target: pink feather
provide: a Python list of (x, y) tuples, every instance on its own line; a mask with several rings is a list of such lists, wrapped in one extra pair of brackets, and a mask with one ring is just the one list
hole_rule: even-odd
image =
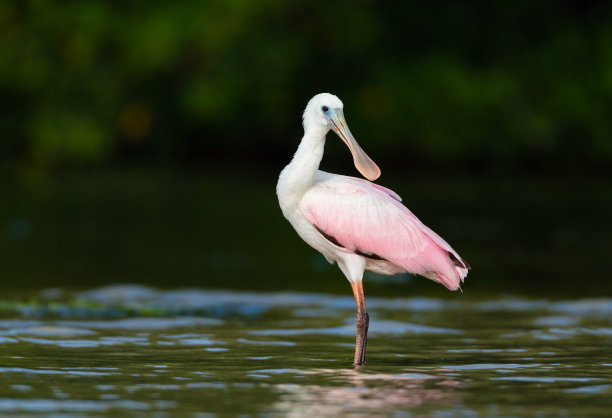
[(421, 275), (441, 283), (450, 290), (457, 290), (467, 274), (469, 266), (459, 256), (446, 241), (425, 225), (401, 203), (401, 198), (391, 190), (358, 178), (334, 175), (323, 178), (315, 183), (305, 194), (300, 203), (300, 209), (308, 221), (325, 234), (332, 237), (348, 251), (377, 256), (410, 273)]

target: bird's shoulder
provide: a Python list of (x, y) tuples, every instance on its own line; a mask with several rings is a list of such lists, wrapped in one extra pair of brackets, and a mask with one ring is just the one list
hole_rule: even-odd
[(398, 222), (406, 226), (410, 229), (417, 229), (420, 222), (401, 202), (399, 196), (392, 191), (365, 180), (349, 176), (337, 175), (319, 171), (312, 186), (304, 195), (299, 205), (303, 214), (313, 223), (329, 221), (333, 218), (341, 219), (346, 222), (355, 221), (355, 225), (366, 225), (365, 219), (370, 219), (368, 224), (375, 228), (395, 227), (392, 225)]
[(416, 256), (427, 244), (427, 239), (423, 231), (421, 222), (399, 201), (399, 197), (394, 192), (365, 180), (352, 177), (319, 172), (313, 185), (304, 196), (300, 204), (300, 209), (308, 221), (325, 234), (332, 237), (344, 247), (352, 250), (357, 249), (366, 254), (375, 254), (388, 260)]
[(352, 195), (357, 197), (377, 199), (384, 201), (390, 198), (400, 203), (402, 200), (398, 194), (387, 188), (360, 178), (328, 173), (320, 170), (316, 173), (314, 183), (308, 192), (312, 195), (321, 194), (329, 196), (333, 194), (339, 197), (346, 197)]

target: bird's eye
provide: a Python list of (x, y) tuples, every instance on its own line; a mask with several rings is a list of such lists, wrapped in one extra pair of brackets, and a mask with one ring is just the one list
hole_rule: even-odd
[(326, 106), (322, 106), (321, 110), (324, 112), (328, 112), (329, 108)]

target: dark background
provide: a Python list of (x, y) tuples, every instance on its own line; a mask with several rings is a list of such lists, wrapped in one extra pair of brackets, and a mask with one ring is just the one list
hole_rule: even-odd
[[(346, 118), (357, 140), (384, 171), (379, 182), (394, 189), (423, 221), (443, 236), (474, 266), (463, 291), (478, 295), (503, 293), (563, 297), (609, 294), (612, 289), (611, 270), (612, 78), (612, 2), (548, 1), (479, 2), (267, 1), (0, 1), (0, 250), (0, 282), (7, 292), (53, 287), (86, 287), (119, 282), (134, 282), (165, 287), (188, 286), (326, 291), (348, 291), (342, 275), (299, 240), (279, 211), (274, 191), (277, 175), (291, 157), (301, 137), (301, 114), (310, 96), (327, 90), (344, 100)], [(399, 277), (382, 284), (376, 276), (367, 278), (372, 293), (442, 295), (444, 290), (424, 280)], [(356, 175), (347, 149), (330, 134), (323, 169)]]

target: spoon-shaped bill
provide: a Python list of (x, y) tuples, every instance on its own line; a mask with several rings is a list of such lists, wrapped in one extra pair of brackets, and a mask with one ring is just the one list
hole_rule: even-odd
[(358, 144), (349, 129), (341, 110), (336, 110), (332, 115), (330, 119), (330, 125), (333, 130), (345, 143), (347, 145), (353, 156), (355, 166), (362, 175), (370, 181), (374, 181), (380, 176), (381, 172), (378, 166), (374, 162), (363, 150)]

